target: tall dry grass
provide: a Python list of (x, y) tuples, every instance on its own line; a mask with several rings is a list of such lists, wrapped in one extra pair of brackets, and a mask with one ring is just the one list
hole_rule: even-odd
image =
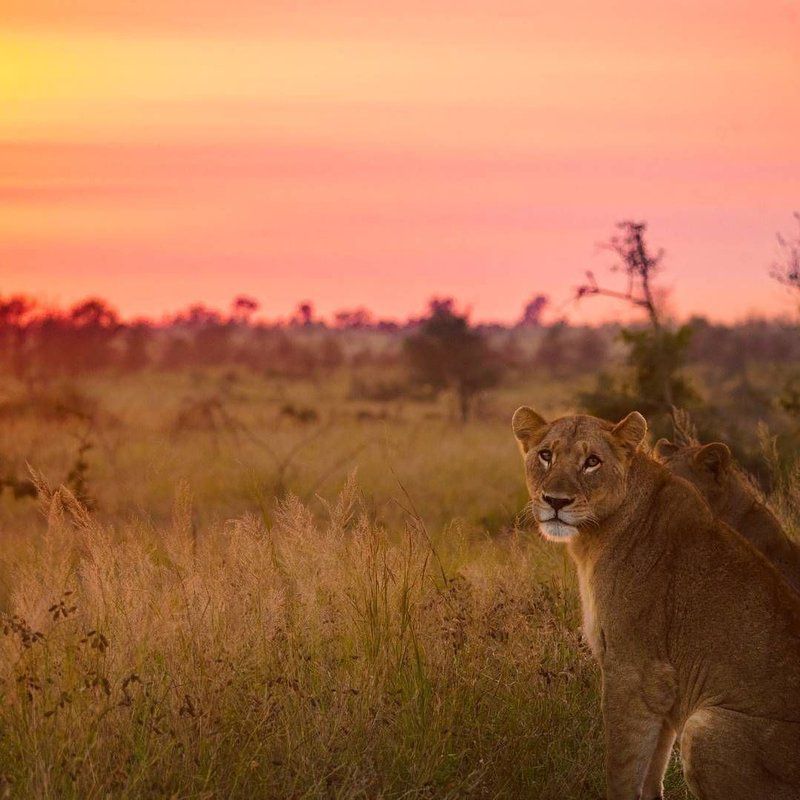
[(194, 527), (189, 488), (177, 491), (171, 525), (158, 529), (136, 518), (112, 528), (95, 520), (67, 490), (43, 488), (47, 534), (3, 557), (2, 576), (8, 592), (0, 639), (0, 796), (48, 798), (153, 797), (599, 797), (601, 749), (594, 668), (576, 633), (576, 596), (559, 554), (516, 532), (499, 541), (471, 539), (454, 527), (434, 545), (419, 519), (410, 514), (405, 530), (389, 532), (370, 522), (352, 477), (321, 522), (291, 496), (279, 505), (269, 528), (248, 515), (211, 530)]

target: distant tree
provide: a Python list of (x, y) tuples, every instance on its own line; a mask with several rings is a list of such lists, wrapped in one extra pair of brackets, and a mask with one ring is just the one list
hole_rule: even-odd
[(304, 301), (298, 304), (292, 317), (290, 320), (290, 325), (296, 326), (311, 327), (314, 323), (314, 311), (313, 304), (309, 301)]
[(26, 332), (28, 339), (26, 360), (29, 358), (38, 378), (43, 379), (67, 373), (95, 372), (102, 371), (115, 364), (117, 356), (114, 342), (122, 326), (116, 312), (103, 300), (91, 298), (77, 304), (65, 313), (51, 309), (46, 309), (30, 322)]
[(519, 326), (534, 327), (539, 327), (541, 324), (541, 320), (543, 313), (549, 304), (549, 300), (547, 296), (542, 294), (536, 294), (525, 306), (522, 315), (518, 323)]
[(29, 364), (26, 355), (27, 340), (33, 323), (33, 314), (36, 308), (36, 304), (33, 300), (22, 295), (17, 295), (7, 298), (0, 298), (0, 351), (4, 367), (8, 369), (17, 377), (23, 377), (27, 371)]
[[(121, 326), (118, 314), (103, 299), (91, 298), (74, 305), (68, 312), (65, 322), (62, 343), (62, 351), (73, 368), (83, 371), (101, 371), (112, 365), (115, 359), (115, 352), (113, 348), (113, 341)], [(54, 342), (51, 346), (58, 344)]]
[(400, 328), (400, 324), (393, 320), (381, 319), (376, 322), (375, 325), (376, 330), (386, 333), (392, 333), (397, 332)]
[(348, 310), (343, 310), (336, 312), (334, 317), (336, 327), (343, 329), (365, 329), (374, 326), (374, 319), (372, 314), (367, 308), (359, 307), (359, 308)]
[(231, 314), (232, 318), (236, 323), (244, 325), (249, 325), (253, 316), (258, 310), (260, 305), (256, 299), (243, 295), (239, 295), (233, 301), (231, 305)]
[(629, 346), (628, 362), (633, 371), (634, 381), (631, 387), (617, 389), (608, 376), (603, 376), (597, 390), (583, 397), (589, 410), (600, 415), (614, 416), (637, 407), (645, 412), (668, 414), (673, 406), (685, 406), (697, 398), (681, 371), (684, 366), (691, 337), (691, 328), (686, 325), (672, 331), (661, 318), (653, 282), (654, 277), (660, 270), (664, 251), (651, 252), (645, 240), (646, 222), (623, 221), (617, 225), (620, 232), (612, 237), (604, 246), (619, 258), (611, 270), (625, 274), (627, 287), (620, 291), (600, 287), (591, 271), (586, 271), (587, 283), (577, 288), (577, 299), (598, 295), (616, 298), (645, 311), (649, 327), (642, 330), (623, 330), (620, 335)]
[(148, 322), (141, 320), (125, 326), (123, 337), (124, 348), (121, 358), (121, 369), (126, 372), (137, 372), (147, 367), (150, 362), (148, 347), (153, 335), (152, 327)]
[(478, 392), (497, 384), (501, 376), (500, 360), (492, 353), (482, 333), (470, 325), (468, 315), (457, 313), (453, 298), (435, 298), (430, 301), (428, 316), (422, 319), (417, 331), (404, 340), (404, 351), (413, 379), (416, 383), (428, 386), (435, 391), (450, 389), (456, 393), (462, 422), (468, 420), (474, 399)]
[(197, 303), (190, 306), (186, 310), (175, 315), (172, 321), (174, 325), (193, 327), (203, 327), (212, 324), (223, 324), (223, 317), (220, 312), (201, 303)]
[(172, 335), (161, 359), (162, 366), (172, 368), (195, 367), (229, 364), (233, 359), (233, 352), (231, 344), (231, 336), (235, 329), (234, 321), (220, 312), (201, 303), (196, 303), (177, 315), (171, 320)]
[(176, 333), (172, 331), (164, 346), (159, 363), (160, 368), (169, 371), (182, 369), (193, 364), (195, 351), (190, 340), (184, 335)]
[(88, 329), (103, 329), (107, 330), (116, 329), (119, 324), (119, 318), (117, 312), (110, 307), (104, 300), (97, 298), (91, 298), (74, 305), (69, 313), (69, 320), (75, 328)]

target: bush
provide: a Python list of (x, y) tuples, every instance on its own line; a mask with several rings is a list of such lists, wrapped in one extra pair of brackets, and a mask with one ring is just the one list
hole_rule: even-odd
[(413, 381), (437, 391), (448, 388), (456, 392), (462, 421), (466, 421), (469, 417), (473, 400), (479, 391), (496, 385), (500, 378), (500, 359), (493, 356), (485, 338), (480, 331), (470, 326), (468, 316), (456, 313), (452, 299), (440, 300), (431, 300), (429, 316), (422, 321), (418, 332), (408, 337), (403, 344)]
[(610, 420), (620, 419), (633, 410), (638, 410), (649, 418), (657, 435), (669, 435), (669, 416), (673, 407), (687, 408), (699, 402), (699, 397), (685, 376), (681, 373), (692, 332), (687, 325), (675, 331), (663, 329), (656, 331), (650, 329), (635, 331), (622, 330), (621, 337), (629, 347), (627, 362), (629, 369), (629, 378), (615, 378), (607, 373), (600, 373), (595, 391), (581, 394), (581, 403), (589, 413)]

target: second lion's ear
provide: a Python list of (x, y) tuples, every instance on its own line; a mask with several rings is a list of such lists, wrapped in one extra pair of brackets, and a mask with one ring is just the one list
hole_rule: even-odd
[(647, 432), (647, 422), (641, 413), (633, 411), (613, 427), (612, 433), (631, 449), (636, 450), (644, 440)]
[(653, 449), (653, 453), (656, 458), (668, 458), (674, 455), (679, 449), (679, 447), (665, 438), (661, 438), (656, 443)]
[(716, 476), (719, 476), (729, 465), (732, 459), (731, 451), (726, 444), (719, 442), (714, 442), (701, 447), (694, 457), (696, 463), (700, 465)]
[(512, 429), (523, 454), (527, 453), (530, 446), (530, 442), (536, 432), (541, 428), (547, 424), (543, 417), (527, 406), (522, 406), (516, 410), (512, 418)]

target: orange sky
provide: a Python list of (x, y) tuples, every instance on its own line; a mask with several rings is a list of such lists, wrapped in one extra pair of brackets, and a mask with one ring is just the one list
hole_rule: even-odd
[[(672, 0), (647, 4), (630, 0), (539, 2), (468, 0), (425, 2), (200, 0), (151, 3), (114, 0), (4, 0), (0, 52), (0, 293), (24, 291), (63, 305), (91, 293), (106, 297), (126, 314), (159, 314), (198, 301), (223, 306), (238, 292), (256, 296), (268, 315), (285, 315), (300, 299), (311, 298), (322, 313), (363, 304), (388, 317), (418, 312), (431, 294), (453, 294), (481, 319), (513, 319), (531, 293), (546, 292), (560, 306), (588, 267), (602, 273), (610, 260), (595, 247), (622, 217), (649, 219), (654, 242), (666, 246), (673, 308), (680, 314), (701, 313), (720, 319), (791, 310), (783, 291), (767, 277), (777, 230), (792, 230), (791, 212), (800, 206), (800, 8), (798, 0)], [(618, 306), (594, 302), (568, 311), (577, 322), (612, 315)]]

